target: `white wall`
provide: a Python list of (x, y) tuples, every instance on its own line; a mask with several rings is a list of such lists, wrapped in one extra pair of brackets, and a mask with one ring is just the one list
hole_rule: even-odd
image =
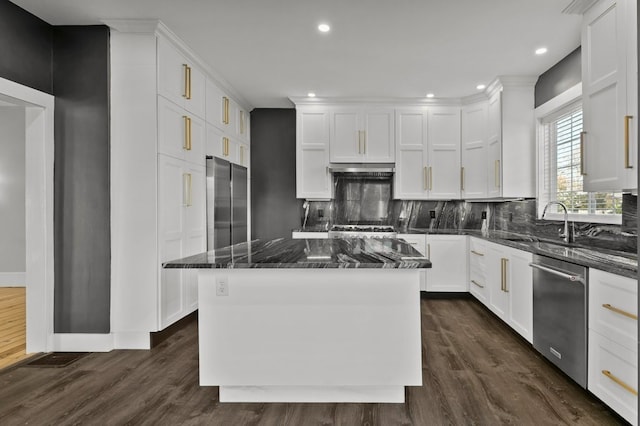
[(0, 111), (0, 271), (0, 286), (25, 286), (26, 259), (25, 234), (25, 162), (26, 119), (24, 107), (12, 106), (1, 106)]

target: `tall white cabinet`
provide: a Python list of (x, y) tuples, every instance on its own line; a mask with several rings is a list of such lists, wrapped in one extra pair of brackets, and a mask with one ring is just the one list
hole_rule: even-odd
[[(162, 262), (206, 251), (206, 186), (205, 157), (210, 151), (210, 118), (207, 88), (212, 87), (206, 66), (162, 23), (151, 22), (113, 21), (107, 23), (111, 28), (111, 157), (112, 301), (111, 324), (115, 348), (146, 349), (150, 344), (149, 333), (163, 329), (197, 309), (197, 284), (195, 271), (162, 269)], [(238, 161), (248, 161), (248, 130), (238, 126), (232, 128), (220, 126), (219, 135), (247, 148), (246, 154), (230, 142), (220, 153), (233, 151)], [(230, 112), (235, 107), (235, 118), (248, 118), (238, 103), (229, 101)]]
[(601, 0), (585, 12), (583, 17), (582, 34), (583, 142), (583, 153), (584, 163), (583, 170), (585, 191), (617, 191), (637, 188), (637, 148), (638, 110), (637, 87), (638, 77), (637, 54), (637, 0)]

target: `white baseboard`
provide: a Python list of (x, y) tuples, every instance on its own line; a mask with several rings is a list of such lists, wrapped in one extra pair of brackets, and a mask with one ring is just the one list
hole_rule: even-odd
[(113, 334), (107, 334), (61, 333), (54, 333), (53, 338), (53, 352), (108, 352), (114, 349)]
[(26, 287), (26, 272), (0, 272), (0, 287)]
[(125, 349), (148, 350), (151, 348), (151, 338), (149, 332), (114, 332), (113, 335), (114, 349)]

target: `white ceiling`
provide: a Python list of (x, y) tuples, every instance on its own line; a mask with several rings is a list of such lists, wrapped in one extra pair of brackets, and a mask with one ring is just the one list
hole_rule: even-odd
[[(498, 75), (539, 75), (580, 45), (580, 15), (561, 14), (569, 0), (183, 0), (11, 0), (16, 4), (54, 25), (75, 25), (98, 24), (107, 19), (160, 19), (181, 38), (254, 107), (292, 107), (288, 97), (304, 96), (312, 90), (322, 97), (387, 97), (418, 98), (431, 91), (438, 97), (460, 97), (474, 94), (477, 83), (488, 83)], [(333, 30), (323, 35), (316, 29), (319, 22), (328, 22)], [(536, 56), (533, 51), (541, 45), (549, 48), (547, 55)]]

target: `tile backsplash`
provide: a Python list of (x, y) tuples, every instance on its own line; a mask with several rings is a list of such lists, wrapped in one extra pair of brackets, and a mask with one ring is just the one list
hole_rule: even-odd
[[(333, 224), (372, 224), (370, 223), (392, 225), (401, 233), (413, 228), (436, 230), (479, 230), (483, 229), (516, 232), (543, 238), (560, 239), (558, 230), (564, 226), (562, 221), (537, 220), (536, 198), (517, 201), (477, 202), (459, 201), (416, 201), (390, 200), (386, 203), (379, 201), (387, 195), (381, 187), (368, 193), (362, 189), (352, 188), (343, 194), (336, 192), (336, 200), (324, 202), (309, 202), (308, 214), (305, 229), (326, 230)], [(637, 252), (637, 195), (623, 194), (623, 204), (622, 225), (616, 225), (593, 223), (575, 223), (575, 242), (581, 245), (632, 252)], [(380, 214), (386, 210), (386, 217)], [(373, 216), (366, 212), (374, 212)], [(483, 220), (483, 212), (487, 218)]]

